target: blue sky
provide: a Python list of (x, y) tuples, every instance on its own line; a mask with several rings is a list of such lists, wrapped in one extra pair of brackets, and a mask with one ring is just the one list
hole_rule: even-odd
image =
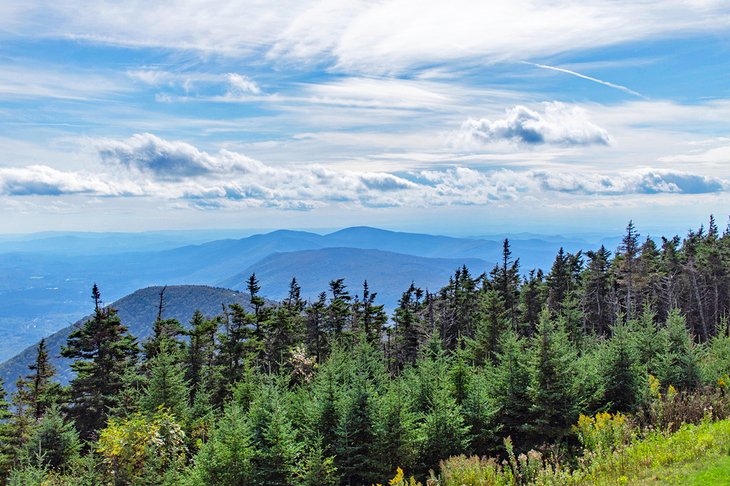
[(681, 232), (706, 220), (710, 212), (724, 222), (730, 200), (730, 9), (722, 0), (621, 1), (381, 1), (263, 2), (171, 1), (25, 2), (6, 0), (0, 6), (0, 184), (3, 232), (54, 230), (135, 230), (205, 228), (329, 228), (363, 224), (399, 229), (468, 235), (522, 230), (548, 233), (620, 230), (631, 217), (646, 232)]

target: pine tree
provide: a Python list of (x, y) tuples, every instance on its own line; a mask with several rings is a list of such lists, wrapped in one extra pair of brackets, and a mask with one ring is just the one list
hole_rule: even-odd
[(75, 359), (70, 368), (77, 374), (70, 384), (70, 414), (74, 419), (82, 438), (88, 438), (103, 426), (110, 409), (119, 405), (121, 393), (125, 386), (124, 377), (136, 364), (138, 350), (135, 338), (129, 334), (117, 315), (116, 310), (108, 307), (102, 308), (98, 287), (94, 285), (92, 293), (95, 303), (95, 312), (91, 319), (82, 324), (69, 335), (67, 345), (62, 351), (63, 357)]

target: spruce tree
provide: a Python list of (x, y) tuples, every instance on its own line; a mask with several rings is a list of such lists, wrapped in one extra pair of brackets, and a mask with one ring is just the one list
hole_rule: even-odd
[(185, 379), (189, 386), (188, 402), (191, 407), (196, 401), (197, 395), (201, 392), (206, 393), (206, 385), (210, 387), (215, 357), (215, 336), (218, 325), (217, 319), (206, 319), (200, 311), (196, 310), (190, 322), (190, 329), (185, 333), (189, 338), (189, 344), (186, 351), (185, 366)]
[(125, 386), (124, 377), (136, 364), (138, 350), (135, 338), (130, 335), (113, 308), (101, 306), (101, 296), (95, 284), (92, 293), (95, 303), (95, 311), (93, 316), (74, 330), (69, 336), (67, 344), (62, 351), (62, 356), (75, 360), (70, 367), (76, 374), (70, 385), (70, 402), (69, 413), (74, 419), (82, 438), (87, 439), (104, 425), (110, 409), (120, 405), (121, 393)]
[(604, 383), (604, 402), (610, 405), (610, 410), (625, 412), (633, 412), (637, 407), (641, 385), (646, 381), (642, 379), (638, 366), (634, 343), (632, 341), (632, 336), (627, 326), (623, 324), (617, 324), (612, 329), (612, 337), (608, 342), (601, 361), (602, 367), (600, 373)]
[(639, 236), (633, 223), (633, 221), (629, 221), (623, 238), (614, 262), (617, 274), (617, 283), (622, 290), (621, 297), (626, 315), (626, 320), (631, 320), (634, 316), (637, 298), (636, 293), (636, 281), (638, 274), (638, 260), (640, 253)]
[(60, 384), (52, 381), (56, 373), (55, 367), (50, 363), (45, 338), (38, 343), (35, 362), (29, 366), (31, 373), (24, 378), (19, 388), (20, 392), (17, 397), (18, 402), (22, 400), (25, 403), (19, 404), (19, 408), (25, 410), (33, 421), (38, 422), (49, 407), (62, 401), (63, 391)]
[(586, 311), (587, 328), (594, 334), (605, 335), (609, 332), (609, 326), (611, 321), (610, 294), (609, 258), (611, 253), (602, 245), (599, 250), (585, 252), (589, 260), (583, 279), (584, 283), (583, 290), (583, 304)]
[(342, 335), (346, 328), (351, 316), (350, 302), (352, 298), (347, 290), (347, 286), (344, 283), (344, 279), (331, 280), (329, 284), (331, 294), (331, 298), (327, 308), (326, 319), (326, 328), (329, 335), (338, 338)]
[(78, 434), (71, 423), (65, 420), (60, 410), (56, 405), (49, 409), (31, 435), (28, 441), (24, 446), (21, 455), (25, 462), (33, 464), (37, 467), (41, 468), (45, 467), (57, 473), (70, 466), (73, 460), (78, 458), (81, 446)]
[(260, 486), (286, 486), (295, 484), (294, 478), (296, 465), (301, 449), (296, 439), (292, 425), (288, 417), (280, 396), (281, 392), (270, 385), (263, 387), (251, 406), (247, 418), (247, 432), (252, 451), (251, 458), (251, 480), (245, 484)]
[(546, 310), (542, 315), (536, 334), (533, 338), (530, 368), (530, 384), (529, 388), (532, 418), (530, 428), (535, 438), (548, 441), (561, 439), (568, 431), (577, 418), (578, 406), (574, 385), (575, 373), (574, 369), (576, 354), (571, 345), (566, 332), (551, 319), (549, 314)]
[(0, 384), (0, 481), (4, 481), (13, 465), (17, 452), (18, 440), (11, 420), (13, 415), (10, 410), (10, 405), (6, 398), (6, 392), (1, 381)]
[(358, 377), (350, 391), (343, 397), (342, 410), (336, 431), (336, 448), (335, 464), (342, 478), (342, 483), (348, 485), (371, 484), (378, 480), (377, 474), (378, 466), (376, 459), (376, 434), (374, 422), (373, 390), (363, 377)]
[(480, 312), (476, 325), (475, 338), (467, 341), (469, 344), (475, 360), (478, 365), (482, 365), (486, 363), (493, 363), (499, 350), (499, 337), (511, 328), (509, 313), (505, 309), (504, 302), (501, 294), (497, 290), (489, 289), (481, 295), (479, 300)]
[(398, 466), (408, 471), (415, 467), (418, 450), (417, 419), (412, 402), (412, 397), (407, 393), (407, 389), (402, 379), (398, 378), (389, 386), (387, 391), (380, 401), (376, 422), (377, 444), (375, 448), (378, 466), (383, 478), (392, 473)]
[(399, 305), (395, 310), (393, 316), (393, 324), (395, 328), (396, 347), (395, 354), (396, 368), (401, 370), (404, 366), (415, 364), (418, 356), (418, 351), (425, 333), (419, 314), (421, 307), (421, 301), (422, 291), (411, 282), (410, 287), (403, 293), (399, 301)]
[(500, 351), (497, 355), (497, 363), (492, 376), (491, 385), (488, 389), (491, 396), (491, 400), (496, 408), (494, 423), (501, 427), (500, 434), (504, 437), (510, 437), (516, 446), (521, 447), (524, 443), (527, 430), (526, 426), (529, 422), (531, 415), (530, 377), (530, 364), (524, 340), (514, 333), (508, 331), (500, 339)]
[(699, 384), (700, 377), (698, 364), (699, 360), (698, 353), (691, 336), (687, 331), (684, 317), (675, 308), (669, 315), (663, 331), (663, 338), (664, 350), (658, 358), (659, 364), (659, 379), (664, 386), (672, 385), (677, 388), (685, 390), (695, 389)]
[(519, 258), (512, 261), (510, 247), (508, 239), (504, 239), (503, 245), (502, 257), (500, 263), (494, 267), (490, 274), (492, 282), (492, 288), (499, 293), (506, 312), (506, 316), (512, 329), (516, 329), (519, 319), (519, 293), (520, 277)]
[(179, 421), (187, 418), (189, 394), (188, 385), (184, 377), (184, 369), (181, 365), (181, 352), (174, 341), (167, 339), (160, 342), (158, 351), (149, 363), (149, 376), (144, 394), (142, 398), (142, 408), (148, 412), (155, 412), (159, 407), (169, 410)]

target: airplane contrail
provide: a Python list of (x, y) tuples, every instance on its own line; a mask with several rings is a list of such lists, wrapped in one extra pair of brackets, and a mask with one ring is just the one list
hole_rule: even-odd
[(643, 98), (647, 98), (645, 96), (627, 87), (592, 77), (573, 71), (566, 69), (552, 66), (525, 61), (521, 61), (521, 63), (545, 69), (551, 70), (568, 74), (604, 85), (612, 88), (617, 89), (632, 95)]

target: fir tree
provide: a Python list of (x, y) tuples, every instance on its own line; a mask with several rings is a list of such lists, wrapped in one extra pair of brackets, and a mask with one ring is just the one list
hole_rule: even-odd
[(574, 367), (576, 355), (564, 330), (560, 329), (551, 319), (548, 313), (544, 312), (533, 340), (530, 370), (530, 383), (529, 387), (532, 419), (530, 427), (535, 437), (544, 440), (562, 439), (577, 418), (578, 405), (574, 387)]
[(604, 383), (604, 403), (609, 404), (612, 410), (624, 412), (633, 412), (638, 405), (639, 389), (644, 380), (641, 379), (634, 347), (629, 329), (624, 324), (618, 324), (612, 328), (612, 336), (607, 345), (601, 362), (602, 366), (600, 373)]
[(28, 367), (32, 373), (26, 376), (22, 387), (23, 393), (21, 394), (27, 402), (20, 408), (27, 409), (32, 419), (37, 422), (42, 418), (46, 410), (51, 406), (61, 402), (63, 393), (61, 386), (52, 380), (56, 373), (55, 367), (50, 363), (45, 339), (41, 339), (38, 345), (35, 362)]
[(72, 461), (78, 458), (81, 446), (78, 434), (71, 423), (66, 421), (57, 406), (52, 406), (33, 432), (21, 453), (24, 463), (30, 463), (40, 468), (45, 467), (54, 471), (59, 472), (70, 465)]
[(342, 478), (342, 483), (348, 485), (371, 484), (378, 479), (377, 474), (378, 465), (375, 460), (376, 456), (375, 445), (376, 433), (374, 423), (373, 391), (363, 377), (357, 377), (352, 389), (343, 397), (342, 412), (336, 431), (336, 449), (335, 464)]
[(251, 480), (245, 484), (261, 486), (286, 486), (295, 484), (294, 478), (296, 465), (301, 449), (295, 437), (293, 428), (284, 408), (278, 391), (271, 386), (264, 386), (249, 410), (247, 420), (247, 432), (252, 449), (251, 460)]
[(611, 320), (610, 292), (609, 260), (611, 253), (602, 245), (599, 250), (585, 252), (589, 260), (583, 279), (584, 283), (583, 292), (583, 304), (586, 310), (587, 327), (595, 334), (604, 335), (608, 333)]
[(4, 481), (13, 465), (17, 453), (18, 439), (15, 430), (11, 421), (13, 415), (10, 410), (10, 405), (6, 398), (6, 392), (1, 381), (0, 383), (0, 481)]
[(153, 412), (160, 408), (167, 409), (179, 420), (184, 420), (187, 415), (189, 395), (188, 390), (188, 385), (184, 377), (184, 370), (180, 363), (180, 352), (175, 343), (169, 339), (161, 341), (157, 354), (149, 363), (149, 377), (142, 401), (142, 408), (149, 412)]
[(62, 351), (62, 356), (75, 360), (70, 367), (76, 374), (70, 385), (70, 412), (82, 437), (88, 438), (103, 426), (110, 409), (119, 405), (121, 394), (125, 386), (124, 378), (131, 368), (135, 367), (138, 350), (135, 338), (129, 334), (117, 315), (116, 310), (109, 308), (102, 308), (98, 289), (95, 284), (92, 293), (95, 303), (95, 312), (91, 319), (82, 324), (69, 335), (67, 345)]
[(500, 351), (497, 355), (497, 364), (493, 373), (491, 386), (489, 388), (491, 399), (496, 408), (494, 423), (501, 427), (500, 434), (505, 437), (511, 437), (514, 443), (519, 447), (524, 444), (526, 432), (526, 425), (529, 421), (531, 416), (530, 373), (529, 355), (527, 354), (524, 340), (512, 332), (507, 332), (500, 339)]

